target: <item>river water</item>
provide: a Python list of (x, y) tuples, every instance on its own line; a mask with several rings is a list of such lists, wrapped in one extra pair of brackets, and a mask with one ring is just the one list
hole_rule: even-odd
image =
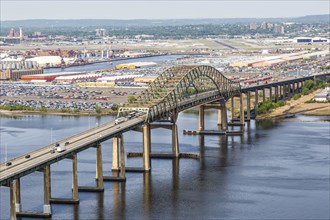
[[(287, 121), (277, 122), (266, 121), (257, 123), (253, 120), (245, 126), (244, 136), (207, 136), (203, 137), (183, 135), (181, 130), (186, 129), (192, 130), (197, 128), (197, 113), (186, 113), (179, 114), (178, 122), (180, 151), (199, 153), (202, 159), (152, 159), (152, 170), (149, 174), (135, 173), (126, 173), (127, 183), (104, 182), (105, 193), (94, 193), (80, 192), (80, 205), (52, 205), (53, 219), (256, 219), (329, 219), (329, 167), (330, 123), (325, 121), (326, 117), (312, 117), (298, 116)], [(23, 154), (112, 119), (111, 116), (101, 117), (37, 116), (5, 117), (1, 116), (1, 161)], [(32, 210), (41, 211), (43, 202), (43, 174), (37, 172), (21, 178), (23, 210)], [(71, 160), (63, 160), (51, 166), (52, 174), (52, 197), (71, 197)], [(95, 186), (95, 149), (89, 149), (78, 154), (78, 173), (80, 186)], [(152, 151), (170, 152), (170, 131), (156, 128), (152, 132)], [(124, 134), (126, 151), (142, 151), (142, 134), (132, 131)], [(104, 175), (111, 175), (112, 140), (102, 143)], [(9, 189), (1, 186), (1, 219), (9, 219)], [(206, 129), (216, 129), (216, 112), (206, 114)], [(127, 158), (126, 166), (142, 166), (142, 158)]]
[(114, 69), (117, 64), (127, 63), (140, 62), (151, 62), (168, 61), (175, 60), (180, 57), (184, 56), (182, 55), (164, 55), (160, 56), (156, 56), (150, 57), (138, 58), (123, 60), (116, 60), (109, 62), (105, 62), (86, 65), (79, 66), (75, 66), (64, 68), (53, 68), (45, 69), (44, 72), (46, 73), (67, 72), (82, 72), (99, 70), (106, 69)]

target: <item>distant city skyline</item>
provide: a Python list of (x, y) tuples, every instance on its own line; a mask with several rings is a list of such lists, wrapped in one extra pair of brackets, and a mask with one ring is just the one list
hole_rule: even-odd
[(1, 0), (1, 21), (14, 20), (37, 19), (166, 19), (205, 18), (257, 18), (294, 17), (319, 14), (330, 14), (330, 4), (328, 0), (288, 0), (290, 1), (280, 0), (275, 1), (269, 0), (259, 0), (251, 1), (247, 0), (217, 1), (122, 1), (91, 1), (87, 0), (65, 1), (56, 1), (52, 0), (40, 1), (29, 1)]

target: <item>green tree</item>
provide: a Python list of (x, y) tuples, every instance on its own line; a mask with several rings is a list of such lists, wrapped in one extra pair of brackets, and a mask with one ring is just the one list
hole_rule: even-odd
[(132, 103), (137, 100), (136, 99), (135, 97), (130, 95), (130, 96), (127, 97), (129, 103)]
[(100, 114), (102, 111), (101, 107), (97, 105), (95, 107), (95, 112), (98, 114)]
[[(329, 86), (330, 84), (330, 76), (327, 76), (326, 78), (326, 82)], [(329, 65), (329, 67), (330, 67), (330, 66)]]

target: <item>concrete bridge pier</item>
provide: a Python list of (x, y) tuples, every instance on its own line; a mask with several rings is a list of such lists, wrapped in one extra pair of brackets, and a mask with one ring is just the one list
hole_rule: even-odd
[(283, 87), (283, 99), (286, 99), (287, 95), (287, 84), (284, 84)]
[(178, 135), (177, 124), (174, 123), (172, 126), (172, 153), (175, 158), (178, 158), (180, 156), (179, 151), (179, 146)]
[(51, 195), (50, 174), (51, 176), (50, 169), (50, 165), (49, 165), (45, 167), (43, 171), (44, 173), (44, 202), (43, 211), (46, 215), (47, 214), (51, 215), (51, 208), (50, 201)]
[(275, 102), (278, 102), (279, 95), (278, 92), (278, 86), (275, 86), (275, 100), (274, 98)]
[(103, 167), (102, 152), (102, 148), (101, 144), (97, 144), (95, 148), (96, 148), (96, 180), (96, 184), (98, 189), (103, 191), (104, 190), (103, 179)]
[(295, 84), (297, 83), (293, 82), (295, 83), (292, 83), (292, 92), (295, 93), (296, 92), (296, 88)]
[(143, 130), (143, 169), (145, 172), (149, 172), (151, 169), (151, 161), (150, 157), (151, 147), (151, 131), (150, 124), (148, 123), (144, 125)]
[[(78, 180), (77, 163), (77, 154), (73, 155), (69, 158), (72, 160), (72, 198), (50, 198), (50, 203), (67, 204), (77, 204), (79, 203), (78, 184)], [(50, 183), (50, 187), (51, 189), (51, 185)]]
[(235, 111), (234, 108), (235, 110), (234, 106), (235, 108), (235, 102), (234, 104), (235, 99), (234, 95), (232, 98), (231, 96), (231, 121), (233, 121), (235, 117)]
[(245, 117), (244, 112), (243, 97), (244, 93), (241, 93), (240, 96), (240, 123), (241, 127), (244, 127)]
[(228, 125), (227, 110), (226, 105), (225, 103), (221, 105), (221, 110), (219, 110), (221, 113), (221, 129), (226, 131), (228, 129)]
[(22, 211), (21, 202), (20, 184), (20, 178), (19, 178), (15, 180), (16, 184), (15, 197), (15, 208), (16, 212), (20, 212)]
[(83, 192), (102, 192), (104, 191), (103, 180), (103, 171), (102, 152), (102, 148), (101, 144), (97, 144), (93, 147), (96, 148), (96, 187), (84, 186), (82, 186), (78, 187), (78, 191)]
[(272, 103), (273, 100), (272, 87), (270, 87), (269, 90), (269, 99)]
[(266, 100), (266, 94), (265, 89), (266, 88), (262, 89), (263, 97), (263, 102), (267, 101)]
[(112, 167), (113, 175), (115, 176), (103, 176), (103, 180), (105, 181), (122, 182), (126, 181), (126, 174), (125, 161), (124, 142), (124, 138), (122, 134), (113, 138), (113, 143), (112, 162)]
[(10, 192), (10, 220), (16, 220), (17, 218), (16, 213), (16, 209), (15, 192), (15, 186), (13, 181), (12, 180), (9, 184)]
[(200, 105), (199, 111), (198, 126), (198, 131), (203, 131), (205, 128), (205, 119), (204, 117), (205, 107), (204, 105)]
[(255, 109), (254, 107), (255, 111), (255, 116), (257, 116), (258, 102), (258, 90), (255, 90)]
[(119, 169), (119, 155), (118, 151), (119, 143), (119, 138), (117, 137), (113, 137), (113, 142), (112, 159), (112, 171), (118, 171)]
[(249, 90), (246, 94), (247, 100), (247, 121), (250, 121), (251, 119), (251, 114), (250, 110), (251, 106), (250, 107), (251, 103), (251, 99), (250, 101), (251, 97), (251, 93)]
[(45, 166), (47, 167), (41, 169), (40, 171), (43, 172), (44, 180), (44, 199), (43, 212), (38, 212), (24, 211), (24, 213), (21, 209), (20, 179), (16, 180), (16, 187), (14, 187), (14, 183), (13, 181), (9, 183), (10, 189), (10, 202), (11, 204), (10, 219), (17, 219), (17, 217), (41, 217), (46, 218), (51, 216), (52, 212), (50, 202), (51, 189), (50, 186), (50, 165)]

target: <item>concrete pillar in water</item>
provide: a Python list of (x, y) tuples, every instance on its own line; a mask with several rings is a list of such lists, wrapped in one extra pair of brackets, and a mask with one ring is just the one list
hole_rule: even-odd
[(120, 135), (120, 176), (121, 178), (125, 178), (125, 159), (124, 144), (124, 140), (123, 135)]
[(234, 104), (234, 97), (231, 97), (231, 119), (233, 120), (235, 115)]
[(10, 190), (10, 218), (11, 220), (15, 220), (17, 219), (16, 214), (16, 209), (15, 205), (16, 207), (15, 194), (14, 183), (12, 180), (9, 184)]
[(258, 102), (258, 90), (255, 90), (255, 116), (257, 116)]
[(99, 189), (103, 189), (103, 169), (102, 152), (102, 148), (101, 144), (98, 144), (96, 147), (96, 174), (97, 188)]
[(240, 122), (243, 126), (245, 117), (244, 115), (243, 100), (243, 93), (241, 93), (240, 96)]
[[(219, 109), (218, 112), (218, 118), (217, 116), (218, 120), (217, 124), (218, 126), (221, 125), (221, 121), (222, 121), (221, 117), (222, 113), (221, 114), (221, 109)], [(220, 106), (220, 108), (221, 108), (221, 107)]]
[(118, 137), (113, 137), (113, 143), (112, 160), (112, 170), (114, 171), (118, 171), (119, 169), (119, 154), (118, 150), (119, 144)]
[(198, 123), (199, 122), (198, 126), (198, 130), (201, 131), (205, 129), (204, 120), (204, 105), (201, 105), (199, 111), (199, 119)]
[(250, 120), (251, 118), (250, 114), (251, 116), (250, 111), (250, 91), (248, 91), (246, 95), (247, 97), (247, 120)]
[(150, 148), (151, 142), (150, 127), (150, 123), (149, 125), (148, 123), (144, 125), (143, 130), (143, 167), (144, 171), (150, 171), (151, 166), (150, 159)]
[(17, 179), (16, 180), (15, 198), (15, 206), (16, 212), (21, 212), (21, 200), (20, 185), (20, 178), (19, 178)]
[(72, 197), (74, 201), (78, 201), (79, 200), (78, 187), (78, 183), (77, 166), (77, 156), (76, 154), (72, 156)]
[(47, 214), (51, 214), (50, 196), (50, 165), (49, 165), (45, 167), (43, 171), (44, 175), (44, 201), (43, 212)]
[(222, 113), (221, 121), (222, 119), (221, 123), (222, 127), (223, 130), (227, 130), (228, 124), (227, 113), (227, 109), (225, 104), (226, 103), (222, 104), (221, 109), (221, 115)]
[(174, 123), (172, 126), (172, 151), (173, 155), (177, 158), (179, 157), (179, 147), (178, 136), (177, 125)]

